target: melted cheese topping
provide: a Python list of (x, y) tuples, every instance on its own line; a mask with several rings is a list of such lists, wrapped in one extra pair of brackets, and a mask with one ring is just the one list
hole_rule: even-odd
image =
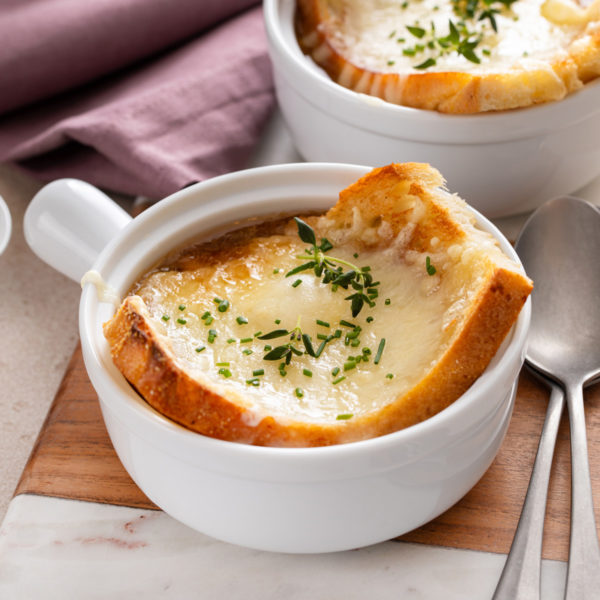
[[(365, 306), (356, 318), (352, 318), (349, 301), (344, 299), (353, 292), (324, 285), (310, 270), (286, 278), (285, 273), (302, 263), (295, 257), (307, 247), (296, 236), (275, 235), (252, 240), (241, 255), (235, 253), (217, 265), (194, 264), (189, 270), (161, 268), (147, 276), (135, 290), (147, 305), (157, 330), (167, 337), (178, 366), (205, 383), (207, 377), (213, 390), (247, 407), (250, 421), (269, 414), (283, 421), (287, 419), (321, 422), (334, 419), (341, 414), (359, 415), (381, 408), (414, 386), (432, 368), (449, 342), (457, 324), (457, 316), (468, 303), (478, 280), (463, 273), (471, 268), (455, 269), (442, 285), (440, 274), (452, 265), (467, 265), (470, 259), (463, 249), (437, 255), (435, 251), (436, 240), (432, 240), (431, 261), (439, 270), (433, 277), (427, 274), (424, 254), (401, 257), (397, 246), (373, 252), (360, 251), (359, 258), (354, 258), (355, 248), (350, 244), (335, 247), (330, 254), (362, 266), (369, 265), (376, 280), (381, 281), (375, 307)], [(299, 320), (303, 332), (310, 335), (316, 350), (321, 341), (316, 336), (333, 334), (338, 328), (343, 334), (329, 343), (318, 359), (308, 355), (294, 356), (283, 378), (279, 370), (280, 360), (264, 361), (265, 345), (274, 347), (288, 342), (289, 336), (268, 340), (257, 340), (256, 331), (266, 333), (278, 328), (293, 329)], [(362, 327), (359, 346), (345, 345), (345, 334), (352, 330), (341, 324), (342, 319)], [(358, 356), (364, 347), (370, 350), (369, 361), (344, 372), (349, 356)], [(229, 300), (231, 306), (224, 312), (219, 312), (214, 298)], [(386, 345), (379, 364), (373, 362), (382, 338)], [(208, 340), (211, 329), (218, 333), (212, 344)], [(255, 376), (260, 382), (258, 386), (248, 384)], [(330, 328), (317, 324), (316, 319), (329, 323)], [(249, 323), (239, 324), (236, 317), (244, 317)], [(219, 369), (228, 369), (232, 376), (226, 377)], [(264, 375), (254, 376), (252, 372), (263, 369)], [(210, 311), (212, 321), (201, 318)], [(333, 381), (342, 376), (347, 378), (334, 385)], [(302, 389), (302, 397), (297, 397), (296, 388)], [(291, 286), (298, 279), (302, 282), (296, 287)], [(331, 375), (337, 367), (339, 375)]]
[[(334, 44), (354, 64), (370, 71), (386, 73), (417, 73), (414, 67), (429, 58), (436, 58), (436, 65), (427, 68), (427, 72), (453, 71), (475, 73), (503, 72), (517, 66), (522, 69), (540, 69), (566, 55), (566, 49), (582, 31), (583, 26), (597, 14), (598, 0), (594, 4), (595, 8), (583, 11), (571, 0), (518, 0), (508, 9), (504, 8), (495, 16), (498, 32), (494, 31), (488, 21), (467, 20), (468, 30), (480, 33), (481, 40), (475, 51), (482, 63), (476, 64), (454, 51), (438, 57), (439, 47), (432, 49), (427, 47), (427, 42), (432, 39), (431, 31), (434, 26), (436, 38), (449, 35), (449, 20), (456, 24), (460, 19), (453, 11), (453, 4), (448, 0), (370, 0), (342, 0), (335, 8), (332, 2), (329, 9), (336, 12), (335, 27), (327, 26)], [(423, 39), (412, 35), (406, 26), (416, 26), (427, 31)], [(407, 56), (403, 50), (414, 48), (419, 43), (426, 47), (412, 56)], [(499, 8), (500, 4), (495, 2), (493, 8)]]

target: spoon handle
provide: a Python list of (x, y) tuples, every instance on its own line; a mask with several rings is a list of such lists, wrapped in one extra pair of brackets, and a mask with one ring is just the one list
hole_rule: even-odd
[(572, 470), (571, 501), (571, 526), (569, 556), (565, 600), (578, 600), (598, 598), (600, 593), (600, 551), (596, 527), (590, 475), (582, 388), (581, 384), (568, 383), (566, 387), (570, 425)]
[(547, 412), (540, 439), (530, 481), (511, 548), (492, 600), (540, 600), (540, 577), (543, 531), (547, 494), (555, 445), (565, 398), (562, 388), (544, 379), (551, 391)]

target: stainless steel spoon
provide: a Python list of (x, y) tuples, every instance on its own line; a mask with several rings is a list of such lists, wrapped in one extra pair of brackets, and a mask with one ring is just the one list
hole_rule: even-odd
[[(589, 467), (583, 403), (583, 385), (600, 376), (600, 270), (596, 266), (600, 251), (600, 212), (590, 204), (574, 198), (564, 197), (546, 203), (531, 216), (523, 228), (517, 243), (517, 250), (528, 274), (534, 281), (532, 322), (526, 360), (535, 369), (562, 385), (566, 391), (570, 422), (572, 469), (571, 510), (571, 531), (565, 600), (598, 599), (600, 592), (600, 550), (596, 528)], [(524, 510), (529, 516), (520, 520), (506, 565), (494, 596), (494, 600), (539, 598), (541, 543), (548, 480), (540, 477), (535, 484), (538, 455), (530, 484), (544, 489), (527, 495)], [(538, 454), (543, 451), (548, 453), (542, 462), (549, 473), (548, 457), (552, 455), (558, 422), (554, 422), (548, 433), (548, 439), (541, 439)], [(549, 411), (563, 409), (559, 390), (553, 389)], [(538, 505), (534, 508), (528, 504), (535, 499)]]

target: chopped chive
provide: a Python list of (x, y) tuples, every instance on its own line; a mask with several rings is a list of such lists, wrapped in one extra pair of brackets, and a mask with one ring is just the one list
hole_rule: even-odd
[(342, 330), (338, 329), (337, 328), (333, 335), (334, 338), (340, 338), (342, 334)]
[(298, 279), (293, 282), (295, 283), (292, 283), (292, 287), (296, 288), (297, 287), (302, 283), (302, 280), (300, 279)]
[(272, 346), (268, 344), (266, 345), (265, 345), (263, 350), (266, 352), (270, 351), (272, 348)]
[(309, 369), (305, 368), (304, 368), (302, 372), (304, 373), (302, 374), (308, 377), (312, 377), (313, 373)]
[(280, 270), (279, 268), (275, 268), (274, 270), (273, 268), (273, 274), (278, 274)]
[(385, 305), (389, 305), (391, 304), (391, 300), (392, 299), (388, 298), (386, 299), (385, 300)]
[(340, 376), (332, 382), (332, 385), (336, 385), (346, 379), (346, 377), (344, 376)]
[(329, 328), (330, 327), (330, 323), (317, 319), (316, 322), (318, 325)]
[(374, 359), (374, 364), (378, 364), (380, 362), (381, 358), (385, 345), (386, 341), (385, 338), (382, 338), (379, 344), (378, 349), (376, 355)]
[(226, 378), (228, 378), (232, 376), (232, 374), (230, 370), (226, 368), (221, 368), (218, 370), (218, 374), (222, 375)]
[(354, 414), (350, 413), (345, 413), (343, 414), (339, 414), (336, 416), (336, 420), (347, 420), (352, 418)]
[(281, 322), (281, 320), (280, 319), (276, 319), (274, 322), (276, 323), (274, 324), (280, 324)]
[(366, 322), (369, 323), (373, 322), (374, 318), (372, 316), (368, 316), (370, 317), (367, 317)]
[(335, 367), (332, 371), (331, 373), (333, 377), (337, 376), (340, 371), (340, 369), (339, 367)]
[(295, 389), (295, 393), (296, 397), (301, 398), (304, 396), (304, 393), (302, 389), (298, 387), (296, 388)]
[(355, 329), (356, 327), (356, 325), (347, 321), (343, 320), (341, 320), (340, 323), (340, 325)]
[(254, 377), (258, 377), (259, 375), (263, 375), (265, 374), (265, 370), (263, 369), (254, 369), (256, 370), (252, 371), (252, 375), (254, 375)]
[(164, 315), (160, 318), (162, 318), (162, 320), (166, 322), (167, 321), (171, 318), (170, 317), (169, 315)]
[(260, 385), (260, 381), (257, 377), (249, 379), (246, 380), (246, 384), (248, 384), (256, 387)]
[(344, 363), (343, 368), (344, 371), (347, 371), (355, 368), (356, 366), (356, 362), (352, 361), (347, 361), (349, 362)]
[(234, 343), (237, 340), (234, 338), (229, 338), (227, 341), (228, 344)]
[(258, 337), (264, 333), (260, 330), (256, 332), (253, 335), (253, 337)]
[(228, 362), (218, 362), (220, 363), (216, 363), (215, 366), (222, 367), (226, 367), (230, 366), (230, 363)]
[(208, 338), (208, 342), (210, 343), (214, 343), (215, 339), (217, 336), (218, 335), (216, 330), (212, 329), (209, 330)]
[(325, 334), (319, 333), (317, 335), (317, 339), (322, 340), (324, 340), (330, 337)]
[(429, 256), (427, 256), (426, 259), (426, 269), (427, 273), (431, 276), (435, 275), (436, 271), (437, 271), (435, 267), (431, 264), (431, 261)]
[(205, 319), (205, 325), (208, 326), (214, 321), (214, 318), (211, 316), (210, 316)]
[(226, 312), (228, 309), (230, 305), (229, 301), (227, 300), (222, 300), (219, 304), (217, 310), (220, 312)]
[(325, 338), (321, 343), (315, 353), (315, 358), (319, 358), (324, 349), (326, 345), (330, 340), (329, 338)]
[(184, 311), (186, 308), (186, 306), (181, 304), (181, 305), (178, 306), (178, 308), (180, 311)]
[(253, 352), (253, 350), (249, 349), (245, 349), (241, 352), (245, 355), (251, 355)]
[(356, 340), (352, 340), (350, 344), (351, 346), (352, 347), (356, 347), (360, 345), (360, 343), (361, 343), (359, 339), (354, 339)]
[(247, 318), (246, 318), (242, 316), (238, 316), (236, 319), (237, 323), (240, 325), (247, 324), (248, 322)]
[(220, 304), (222, 301), (222, 299), (217, 297), (215, 297), (214, 296), (213, 301), (216, 304)]
[(240, 339), (240, 343), (247, 343), (252, 342), (254, 338), (250, 337), (248, 337)]
[(187, 320), (183, 318), (178, 318), (177, 321), (177, 323), (184, 325), (187, 323)]
[(354, 258), (358, 258), (359, 256), (359, 254), (358, 253), (354, 253), (353, 256)]
[[(388, 60), (387, 63), (388, 66), (393, 66), (395, 63), (395, 61), (393, 60)], [(355, 255), (355, 259), (357, 256), (358, 255)]]
[(385, 377), (390, 380), (393, 379), (394, 375), (391, 373), (387, 373)]
[(362, 350), (363, 355), (370, 355), (371, 353), (371, 352), (370, 348), (366, 347), (365, 346)]
[(210, 311), (205, 311), (201, 317), (202, 320), (206, 320), (207, 318), (211, 316), (211, 315)]
[(195, 351), (198, 353), (199, 353), (205, 350), (206, 347), (204, 346), (200, 346), (196, 348), (195, 347)]

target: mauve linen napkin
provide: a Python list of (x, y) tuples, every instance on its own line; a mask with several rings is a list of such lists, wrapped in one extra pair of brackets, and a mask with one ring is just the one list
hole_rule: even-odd
[(67, 176), (80, 178), (110, 190), (159, 198), (190, 183), (245, 166), (250, 153), (273, 106), (272, 80), (260, 7), (252, 0), (96, 0), (89, 2), (74, 0), (4, 0), (0, 5), (0, 161), (13, 161), (44, 180)]

